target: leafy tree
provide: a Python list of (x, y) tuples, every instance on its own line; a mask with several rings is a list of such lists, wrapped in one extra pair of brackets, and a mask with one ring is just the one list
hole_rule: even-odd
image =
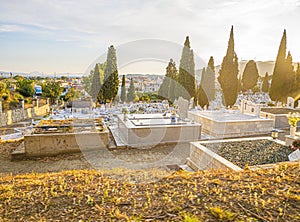
[(105, 101), (110, 101), (114, 99), (118, 92), (119, 82), (118, 72), (117, 65), (116, 51), (113, 45), (111, 45), (108, 50), (107, 58), (106, 63), (106, 67), (104, 73), (104, 81), (101, 89), (103, 94), (103, 99), (104, 97)]
[(71, 101), (71, 102), (75, 100), (75, 99), (79, 99), (82, 95), (82, 94), (79, 90), (75, 90), (74, 87), (71, 87), (67, 93), (66, 92), (65, 99), (67, 101)]
[(7, 87), (5, 82), (0, 81), (0, 95), (1, 95), (6, 91)]
[(52, 103), (59, 97), (63, 90), (63, 89), (58, 82), (47, 82), (47, 83), (42, 85), (43, 96), (46, 97), (50, 98), (51, 103)]
[(201, 77), (202, 88), (204, 91), (206, 95), (209, 102), (215, 99), (215, 73), (214, 60), (212, 56), (211, 56), (208, 63), (207, 67)]
[(175, 61), (174, 63), (173, 59), (170, 59), (170, 60), (167, 67), (166, 68), (166, 74), (164, 79), (158, 91), (158, 95), (163, 98), (169, 100), (170, 102), (174, 102), (175, 98), (175, 90), (177, 75), (177, 71)]
[(269, 86), (270, 88), (269, 80), (269, 76), (268, 72), (266, 72), (265, 77), (263, 79), (262, 88), (262, 92), (267, 92), (265, 93), (269, 92)]
[(246, 91), (252, 89), (257, 85), (257, 83), (259, 75), (258, 70), (256, 64), (257, 63), (253, 60), (250, 60), (246, 65), (246, 66), (243, 73), (242, 80), (242, 87), (243, 91)]
[(201, 79), (200, 83), (198, 87), (197, 94), (197, 100), (199, 105), (203, 108), (205, 106), (209, 106), (209, 101), (206, 91), (204, 90), (204, 86), (206, 79), (205, 75), (207, 75), (207, 72), (205, 68), (203, 68), (202, 71)]
[(20, 78), (17, 83), (17, 90), (22, 96), (27, 97), (31, 97), (33, 96), (35, 91), (34, 92), (34, 88), (33, 81), (28, 79), (22, 78)]
[(129, 90), (128, 88), (127, 100), (130, 102), (134, 101), (136, 96), (134, 84), (133, 78), (131, 78), (130, 83)]
[(195, 101), (196, 99), (196, 89), (195, 70), (194, 57), (193, 50), (191, 50), (189, 38), (187, 35), (182, 52), (179, 68), (178, 81), (177, 93), (176, 97), (182, 96), (184, 98), (189, 100), (190, 98), (194, 97)]
[(122, 78), (121, 93), (121, 101), (124, 102), (126, 101), (126, 90), (125, 83), (126, 83), (125, 79), (125, 75), (123, 75)]
[(218, 80), (221, 86), (223, 93), (224, 98), (224, 102), (226, 106), (233, 106), (236, 101), (238, 93), (238, 59), (236, 54), (234, 50), (234, 42), (233, 29), (233, 25), (231, 28), (230, 37), (228, 43), (227, 53), (223, 59), (219, 73), (219, 75)]
[(270, 93), (270, 98), (274, 101), (280, 101), (285, 102), (287, 97), (291, 90), (292, 79), (291, 75), (294, 75), (290, 72), (292, 72), (292, 58), (290, 52), (286, 58), (286, 45), (287, 43), (286, 30), (284, 30), (282, 38), (280, 44), (275, 64), (272, 79), (270, 90), (269, 95)]

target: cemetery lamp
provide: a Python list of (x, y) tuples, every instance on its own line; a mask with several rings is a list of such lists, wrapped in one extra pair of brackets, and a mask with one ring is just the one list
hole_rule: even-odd
[(271, 136), (273, 139), (277, 139), (279, 134), (278, 130), (274, 129), (271, 131)]

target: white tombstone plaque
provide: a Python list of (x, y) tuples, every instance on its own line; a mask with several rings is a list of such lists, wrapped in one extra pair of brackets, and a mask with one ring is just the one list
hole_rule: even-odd
[(300, 109), (300, 100), (298, 100), (298, 104), (297, 108)]
[(288, 154), (289, 161), (296, 161), (300, 160), (300, 151), (298, 148), (297, 150), (293, 152), (289, 155)]
[(289, 108), (294, 108), (294, 99), (291, 97), (287, 97), (287, 102), (286, 107)]

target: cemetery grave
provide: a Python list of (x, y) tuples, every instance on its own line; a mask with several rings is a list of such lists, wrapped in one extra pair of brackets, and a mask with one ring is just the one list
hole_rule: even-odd
[(229, 169), (239, 171), (248, 166), (253, 167), (261, 166), (289, 161), (289, 155), (295, 151), (278, 140), (273, 140), (268, 137), (258, 137), (256, 138), (232, 139), (209, 141), (204, 141), (191, 143), (190, 157), (187, 164), (196, 170), (213, 169)]

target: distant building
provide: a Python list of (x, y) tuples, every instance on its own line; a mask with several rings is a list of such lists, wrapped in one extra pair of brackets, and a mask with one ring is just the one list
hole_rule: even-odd
[(42, 95), (42, 86), (38, 85), (35, 85), (34, 87), (35, 93), (35, 95)]

